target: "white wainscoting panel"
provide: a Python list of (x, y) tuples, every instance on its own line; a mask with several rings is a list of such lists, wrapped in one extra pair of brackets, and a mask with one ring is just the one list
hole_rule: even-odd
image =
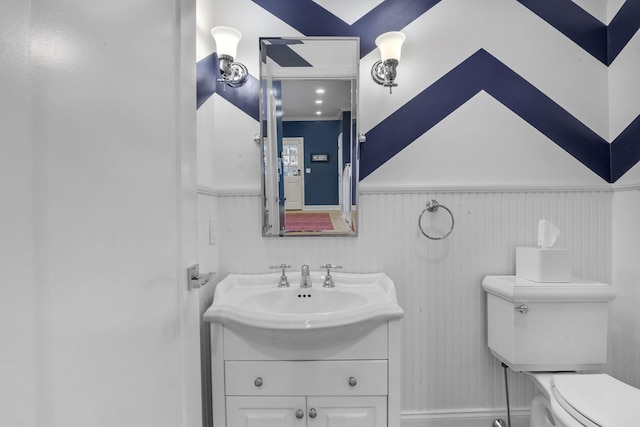
[[(219, 278), (231, 272), (242, 273), (268, 272), (268, 265), (285, 262), (299, 269), (303, 263), (315, 267), (328, 262), (342, 264), (346, 272), (385, 272), (395, 281), (400, 304), (404, 309), (403, 340), (402, 409), (413, 416), (416, 423), (406, 425), (425, 425), (415, 414), (444, 413), (466, 410), (499, 412), (505, 408), (503, 369), (486, 348), (486, 304), (480, 281), (485, 275), (515, 273), (515, 246), (536, 246), (538, 220), (544, 218), (558, 225), (561, 231), (558, 246), (571, 249), (574, 276), (607, 282), (611, 276), (611, 191), (559, 190), (423, 191), (409, 192), (400, 190), (396, 192), (370, 190), (360, 194), (359, 237), (326, 237), (262, 238), (260, 226), (260, 197), (255, 195), (199, 195), (217, 198), (217, 215), (220, 227)], [(449, 237), (440, 241), (429, 240), (419, 232), (417, 220), (427, 201), (432, 197), (455, 214), (455, 229)], [(509, 372), (511, 405), (526, 411), (532, 396), (533, 387), (523, 375)], [(449, 215), (442, 209), (435, 213), (425, 213), (423, 224), (430, 233), (443, 232), (449, 227)]]
[(638, 308), (640, 301), (640, 225), (639, 217), (640, 207), (640, 190), (636, 189), (628, 191), (615, 191), (613, 198), (613, 219), (612, 223), (613, 245), (612, 251), (613, 269), (613, 284), (618, 294), (616, 299), (612, 301), (610, 313), (610, 326), (609, 371), (615, 377), (635, 387), (640, 389), (640, 312)]

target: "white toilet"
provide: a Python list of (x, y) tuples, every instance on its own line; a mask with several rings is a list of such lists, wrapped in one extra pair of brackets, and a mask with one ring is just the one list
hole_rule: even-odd
[(532, 377), (537, 390), (531, 405), (531, 427), (640, 427), (640, 390), (623, 383), (606, 374), (582, 374), (578, 372), (599, 370), (606, 361), (608, 308), (609, 303), (615, 296), (615, 291), (607, 284), (577, 279), (568, 283), (539, 283), (512, 276), (487, 276), (481, 283), (487, 294), (488, 345), (492, 354), (515, 371), (525, 372)]

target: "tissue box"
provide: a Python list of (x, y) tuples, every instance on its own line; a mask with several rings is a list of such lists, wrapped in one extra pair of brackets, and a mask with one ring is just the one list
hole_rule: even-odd
[(516, 247), (516, 276), (525, 279), (538, 282), (571, 282), (570, 255), (568, 249), (525, 247)]

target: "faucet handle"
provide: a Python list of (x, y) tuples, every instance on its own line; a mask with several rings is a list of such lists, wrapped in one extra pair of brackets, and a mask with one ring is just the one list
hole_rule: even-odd
[(343, 267), (340, 265), (325, 264), (325, 265), (320, 266), (320, 268), (324, 269), (328, 270), (327, 271), (323, 285), (323, 287), (330, 288), (336, 287), (331, 276), (330, 271), (332, 268), (335, 269), (340, 269)]
[(282, 272), (278, 286), (279, 287), (290, 287), (288, 279), (286, 275), (286, 270), (287, 268), (291, 268), (291, 265), (289, 265), (282, 263), (284, 264), (268, 266), (271, 269), (280, 269), (283, 271)]
[(342, 269), (342, 267), (343, 266), (339, 265), (326, 264), (319, 267), (322, 269), (326, 269), (327, 271), (327, 275), (329, 275), (331, 269)]
[(291, 265), (288, 265), (283, 263), (283, 264), (269, 266), (270, 269), (282, 269), (284, 273), (284, 270), (288, 268), (291, 268)]

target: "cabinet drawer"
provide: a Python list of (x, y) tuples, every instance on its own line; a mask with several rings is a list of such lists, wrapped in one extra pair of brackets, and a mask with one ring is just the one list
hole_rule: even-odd
[(306, 395), (310, 396), (327, 395), (387, 395), (387, 360), (370, 360), (366, 361), (259, 361), (255, 362), (243, 361), (225, 361), (225, 395)]

